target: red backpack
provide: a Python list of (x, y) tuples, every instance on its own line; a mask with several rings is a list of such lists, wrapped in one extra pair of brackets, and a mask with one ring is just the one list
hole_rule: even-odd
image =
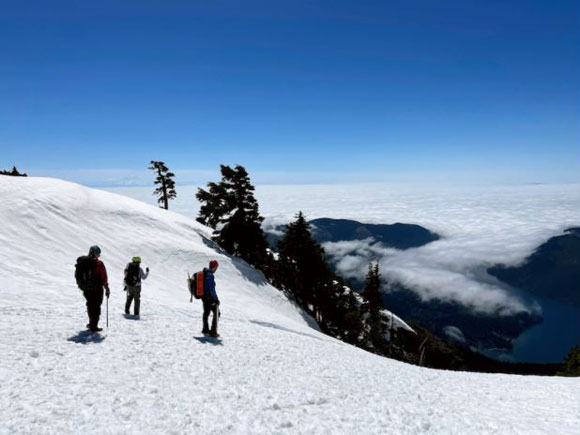
[(204, 291), (205, 275), (203, 271), (193, 273), (193, 277), (188, 274), (187, 284), (188, 282), (188, 288), (190, 292), (191, 297), (190, 298), (190, 302), (192, 302), (193, 298), (200, 299), (204, 296)]

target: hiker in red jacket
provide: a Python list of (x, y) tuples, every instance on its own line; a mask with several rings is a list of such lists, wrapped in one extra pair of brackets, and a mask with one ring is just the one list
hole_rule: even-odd
[(98, 332), (103, 330), (98, 325), (101, 312), (101, 306), (103, 299), (103, 289), (104, 287), (106, 297), (109, 298), (110, 294), (106, 269), (104, 263), (99, 258), (101, 254), (101, 249), (96, 245), (90, 247), (89, 256), (77, 258), (77, 265), (75, 275), (78, 285), (81, 289), (86, 300), (87, 311), (89, 319), (87, 327), (91, 332)]

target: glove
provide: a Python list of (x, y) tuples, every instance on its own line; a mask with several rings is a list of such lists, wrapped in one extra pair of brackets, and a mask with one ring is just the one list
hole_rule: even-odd
[(110, 290), (108, 287), (106, 290), (106, 294), (105, 292), (107, 298), (109, 298), (110, 294)]
[(149, 273), (149, 267), (146, 267), (146, 272)]

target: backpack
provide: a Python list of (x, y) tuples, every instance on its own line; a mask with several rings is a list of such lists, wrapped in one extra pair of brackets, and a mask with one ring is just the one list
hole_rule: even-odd
[(140, 282), (140, 267), (139, 263), (136, 263), (132, 262), (128, 264), (127, 269), (127, 273), (125, 279), (125, 283), (129, 286), (135, 286), (139, 284)]
[(96, 267), (96, 259), (88, 256), (82, 256), (77, 258), (75, 269), (75, 278), (78, 286), (81, 290), (86, 291), (91, 289), (94, 283), (93, 276), (93, 272)]
[(188, 276), (187, 282), (191, 297), (189, 298), (191, 303), (193, 298), (198, 299), (202, 299), (204, 295), (205, 275), (203, 271), (193, 273), (193, 276)]

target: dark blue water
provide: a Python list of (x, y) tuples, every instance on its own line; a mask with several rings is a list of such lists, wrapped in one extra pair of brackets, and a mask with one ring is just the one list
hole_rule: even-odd
[(486, 355), (493, 358), (514, 362), (551, 363), (562, 363), (573, 345), (580, 344), (580, 309), (548, 299), (536, 300), (542, 307), (543, 322), (527, 330), (513, 342), (513, 351), (509, 353), (492, 350), (480, 350)]
[(544, 321), (526, 331), (514, 341), (514, 348), (510, 359), (517, 362), (562, 362), (573, 345), (580, 344), (580, 309), (551, 300), (545, 299), (538, 301), (542, 308), (542, 314)]

